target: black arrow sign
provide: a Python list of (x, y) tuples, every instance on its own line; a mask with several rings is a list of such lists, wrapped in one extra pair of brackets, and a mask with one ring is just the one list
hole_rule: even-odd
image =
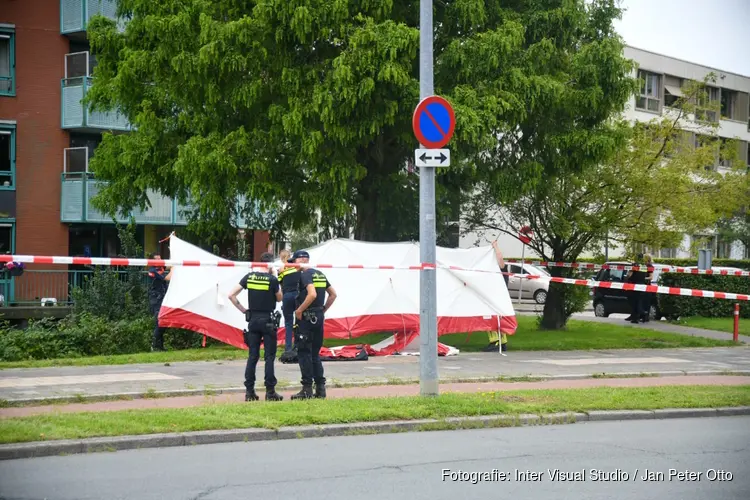
[(433, 157), (429, 156), (428, 157), (426, 153), (424, 153), (420, 156), (420, 160), (424, 162), (427, 160), (439, 159), (441, 164), (444, 163), (447, 158), (441, 151), (440, 156), (435, 156)]

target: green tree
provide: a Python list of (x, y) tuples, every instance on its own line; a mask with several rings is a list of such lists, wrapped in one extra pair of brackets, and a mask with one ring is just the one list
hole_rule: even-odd
[[(411, 132), (411, 114), (419, 99), (419, 3), (405, 0), (312, 0), (292, 2), (285, 0), (119, 0), (119, 13), (130, 18), (124, 33), (101, 16), (91, 21), (88, 31), (93, 52), (97, 55), (94, 83), (86, 98), (99, 110), (118, 106), (136, 128), (131, 134), (106, 134), (90, 166), (99, 179), (109, 182), (96, 201), (103, 210), (113, 211), (145, 204), (148, 187), (186, 202), (190, 193), (196, 209), (192, 219), (202, 232), (227, 233), (239, 208), (231, 201), (243, 196), (274, 214), (273, 233), (300, 228), (316, 209), (324, 214), (323, 227), (337, 228), (353, 220), (356, 239), (376, 241), (418, 238), (418, 174), (408, 174), (407, 165), (417, 144)], [(511, 199), (564, 167), (574, 171), (584, 155), (604, 148), (598, 126), (630, 94), (629, 64), (622, 56), (622, 42), (615, 36), (611, 21), (620, 14), (613, 0), (453, 0), (434, 3), (435, 93), (449, 98), (456, 110), (457, 123), (452, 148), (453, 166), (439, 172), (437, 229), (442, 243), (453, 236), (463, 190), (473, 189), (478, 174), (504, 180), (503, 199)], [(571, 153), (565, 163), (549, 160), (561, 150)]]
[[(633, 125), (619, 118), (612, 120), (604, 134), (610, 147), (587, 157), (579, 174), (552, 177), (512, 203), (504, 204), (492, 195), (499, 189), (489, 182), (482, 184), (478, 195), (469, 202), (464, 218), (470, 230), (502, 232), (516, 237), (518, 227), (528, 224), (535, 234), (529, 246), (546, 261), (576, 261), (584, 251), (595, 251), (602, 248), (605, 238), (634, 248), (643, 247), (677, 246), (684, 233), (695, 233), (711, 228), (722, 218), (748, 203), (748, 183), (745, 166), (733, 160), (732, 167), (722, 171), (713, 167), (719, 155), (728, 160), (736, 159), (736, 145), (727, 142), (722, 146), (717, 135), (718, 122), (692, 122), (696, 113), (714, 110), (702, 104), (706, 94), (704, 82), (695, 82), (682, 89), (685, 95), (660, 117), (646, 123), (638, 122)], [(561, 329), (575, 309), (565, 306), (576, 296), (570, 285), (552, 283), (540, 325), (547, 329)], [(571, 269), (551, 268), (552, 276), (570, 276)], [(695, 147), (694, 133), (701, 138)]]

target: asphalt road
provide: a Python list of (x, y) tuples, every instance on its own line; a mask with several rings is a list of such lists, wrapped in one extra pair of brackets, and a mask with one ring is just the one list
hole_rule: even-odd
[[(0, 463), (0, 499), (184, 499), (219, 500), (257, 498), (268, 500), (296, 498), (334, 500), (377, 499), (410, 500), (422, 498), (454, 500), (458, 498), (588, 499), (659, 500), (748, 500), (750, 490), (750, 416), (652, 421), (608, 422), (502, 429), (395, 434), (196, 446), (19, 460)], [(495, 481), (451, 481), (449, 473), (490, 473), (495, 469)], [(584, 480), (550, 479), (548, 471), (560, 470), (564, 476), (583, 471)], [(663, 474), (663, 478), (642, 479), (646, 470)], [(517, 471), (535, 473), (537, 477), (518, 477)], [(669, 478), (670, 468), (684, 475)], [(591, 473), (602, 473), (596, 481)]]

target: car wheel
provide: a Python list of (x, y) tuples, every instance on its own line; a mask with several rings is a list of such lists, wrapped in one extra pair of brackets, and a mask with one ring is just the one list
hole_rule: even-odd
[(608, 317), (609, 315), (607, 312), (603, 303), (600, 302), (595, 304), (594, 308), (595, 316), (598, 317)]
[(534, 295), (534, 300), (539, 304), (543, 304), (546, 302), (547, 292), (544, 290), (537, 290)]

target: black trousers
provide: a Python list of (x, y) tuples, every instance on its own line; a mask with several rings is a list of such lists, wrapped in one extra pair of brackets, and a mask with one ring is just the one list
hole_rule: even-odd
[(245, 386), (247, 391), (254, 391), (256, 379), (256, 369), (260, 354), (260, 346), (262, 340), (264, 347), (264, 352), (265, 370), (264, 383), (267, 390), (272, 389), (277, 385), (277, 380), (275, 376), (274, 364), (276, 356), (277, 346), (277, 334), (275, 329), (267, 327), (270, 321), (269, 317), (269, 313), (257, 314), (252, 314), (248, 323), (248, 329), (245, 335), (245, 342), (249, 349), (249, 353), (245, 371)]
[(649, 312), (651, 296), (647, 292), (631, 291), (629, 293), (628, 299), (631, 311), (631, 320), (645, 319)]
[[(295, 334), (295, 344), (298, 350), (298, 358), (301, 374), (301, 381), (302, 385), (311, 386), (314, 380), (316, 385), (321, 386), (325, 384), (324, 370), (320, 357), (320, 350), (323, 344), (324, 332), (324, 316), (322, 310), (316, 310), (312, 311), (308, 310), (301, 320), (297, 321), (297, 330)], [(308, 314), (315, 318), (315, 325), (310, 321)]]
[(166, 328), (159, 326), (158, 316), (163, 301), (163, 297), (154, 297), (150, 299), (150, 309), (155, 321), (155, 325), (152, 337), (152, 347), (156, 349), (164, 349), (164, 335)]

